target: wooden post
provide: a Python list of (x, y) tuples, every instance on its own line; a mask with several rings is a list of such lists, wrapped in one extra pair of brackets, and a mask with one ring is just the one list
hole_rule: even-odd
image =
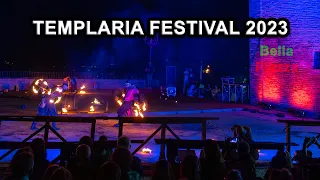
[(202, 140), (206, 140), (206, 133), (207, 125), (207, 121), (205, 120), (203, 120), (202, 125)]
[(48, 121), (46, 121), (45, 126), (44, 139), (45, 144), (49, 143), (48, 142), (49, 130), (50, 122)]
[(123, 124), (122, 120), (119, 120), (119, 124), (118, 133), (118, 138), (120, 138), (122, 136), (123, 132)]
[(291, 148), (290, 143), (291, 145), (291, 125), (288, 123), (286, 123), (286, 141), (287, 145), (286, 146), (286, 150), (290, 153)]
[(166, 131), (166, 127), (165, 124), (162, 124), (161, 127), (161, 139), (162, 143), (161, 144), (161, 148), (160, 153), (159, 160), (161, 159), (165, 159), (165, 145), (166, 133), (165, 135)]
[(91, 137), (94, 142), (95, 139), (95, 135), (96, 123), (96, 119), (93, 119), (91, 125)]

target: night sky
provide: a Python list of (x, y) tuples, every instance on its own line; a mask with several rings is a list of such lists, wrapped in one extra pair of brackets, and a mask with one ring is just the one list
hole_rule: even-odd
[[(234, 18), (241, 23), (248, 18), (248, 2), (236, 0), (202, 0), (198, 1), (184, 0), (128, 0), (106, 1), (63, 0), (53, 1), (34, 0), (28, 2), (20, 0), (1, 4), (1, 47), (0, 52), (1, 70), (59, 71), (87, 71), (80, 66), (99, 66), (100, 71), (104, 71), (110, 64), (127, 65), (135, 66), (140, 63), (147, 64), (149, 57), (149, 49), (140, 38), (112, 38), (98, 37), (92, 38), (84, 36), (78, 37), (35, 37), (35, 28), (32, 24), (32, 20), (41, 19), (62, 19), (99, 20), (112, 17), (135, 18), (147, 19), (155, 17), (176, 18)], [(244, 74), (249, 70), (245, 69), (249, 63), (248, 51), (249, 47), (248, 39), (244, 38), (173, 38), (159, 39), (159, 44), (154, 48), (153, 59), (154, 63), (158, 69), (168, 63), (175, 65), (182, 70), (187, 66), (197, 69), (201, 60), (210, 65), (222, 75), (233, 75)], [(5, 61), (13, 63), (13, 65), (5, 65)], [(135, 67), (136, 71), (143, 67)], [(125, 49), (127, 56), (123, 55)]]

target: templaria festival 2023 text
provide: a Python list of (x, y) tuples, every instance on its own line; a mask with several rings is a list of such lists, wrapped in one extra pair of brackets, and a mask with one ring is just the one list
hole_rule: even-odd
[(250, 19), (244, 24), (245, 30), (241, 32), (238, 28), (238, 24), (233, 20), (217, 20), (211, 19), (203, 20), (186, 20), (188, 19), (171, 20), (149, 19), (145, 27), (141, 20), (102, 20), (99, 24), (90, 22), (92, 21), (70, 20), (63, 21), (61, 20), (35, 20), (32, 22), (35, 27), (36, 35), (57, 36), (69, 36), (82, 35), (80, 34), (91, 36), (121, 36), (125, 37), (140, 36), (153, 36), (158, 34), (162, 36), (238, 36), (255, 36), (262, 37), (266, 36), (281, 37), (285, 37), (289, 35), (290, 31), (289, 21), (286, 19)]

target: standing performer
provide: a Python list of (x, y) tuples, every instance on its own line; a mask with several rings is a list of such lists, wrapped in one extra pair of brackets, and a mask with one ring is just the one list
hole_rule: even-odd
[(184, 96), (187, 92), (187, 90), (189, 83), (189, 70), (187, 67), (184, 72), (184, 77), (183, 90), (183, 94)]
[(62, 88), (65, 93), (65, 91), (69, 92), (70, 91), (71, 83), (71, 79), (68, 75), (68, 77), (66, 77), (63, 79), (63, 83)]
[[(38, 106), (38, 112), (37, 116), (56, 116), (58, 115), (54, 102), (50, 102), (50, 98), (52, 98), (55, 96), (53, 95), (44, 95), (41, 100), (40, 104)], [(37, 129), (36, 126), (36, 122), (34, 121), (31, 126), (32, 131), (33, 130)], [(56, 129), (54, 130), (58, 130), (60, 129), (56, 127), (56, 123), (54, 122), (52, 122), (52, 128)], [(39, 91), (40, 95), (45, 90), (41, 89)]]
[[(136, 86), (132, 84), (128, 81), (125, 83), (126, 89), (123, 104), (121, 105), (117, 111), (118, 117), (133, 117), (134, 115), (134, 111), (133, 113), (132, 106), (133, 106), (135, 101), (139, 101), (139, 91), (136, 87)], [(120, 124), (116, 124), (115, 127), (118, 127), (119, 125)]]
[(149, 62), (149, 64), (147, 68), (145, 70), (147, 77), (147, 83), (148, 89), (150, 89), (151, 91), (152, 87), (152, 81), (153, 75), (155, 71), (155, 69), (152, 63), (153, 62)]

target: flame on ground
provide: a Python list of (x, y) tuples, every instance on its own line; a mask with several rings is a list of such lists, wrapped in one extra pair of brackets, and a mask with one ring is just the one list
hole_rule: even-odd
[(144, 153), (149, 154), (153, 151), (151, 149), (147, 148), (143, 148), (142, 151)]
[(62, 112), (65, 113), (67, 113), (68, 112), (66, 108), (62, 108)]
[(81, 90), (79, 93), (80, 94), (86, 94), (86, 91)]
[(84, 85), (82, 85), (80, 89), (79, 94), (86, 94), (86, 91), (83, 90), (87, 87)]
[(101, 105), (101, 104), (96, 97), (95, 99), (94, 97), (94, 101), (90, 103), (97, 105)]
[(94, 106), (90, 106), (90, 110), (88, 111), (93, 112), (95, 111)]

